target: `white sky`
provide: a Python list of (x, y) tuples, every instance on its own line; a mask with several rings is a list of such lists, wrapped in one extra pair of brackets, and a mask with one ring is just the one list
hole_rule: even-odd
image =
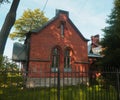
[[(107, 27), (106, 20), (110, 14), (113, 7), (113, 1), (115, 0), (48, 0), (48, 2), (45, 9), (44, 8), (45, 16), (48, 17), (50, 19), (55, 16), (55, 11), (56, 9), (60, 9), (64, 10), (69, 11), (69, 16), (72, 21), (83, 35), (85, 38), (90, 39), (91, 36), (94, 35), (99, 34), (102, 38), (103, 32), (100, 30), (103, 29), (106, 25)], [(33, 9), (38, 8), (42, 10), (46, 2), (46, 0), (20, 0), (20, 3), (17, 12), (17, 20), (23, 14), (24, 10), (28, 9)], [(0, 6), (0, 30), (2, 26), (6, 15), (11, 5), (11, 3), (9, 4), (5, 4)], [(10, 58), (12, 57), (12, 53), (13, 43), (16, 42), (11, 40), (11, 39), (8, 39), (5, 50), (4, 55), (8, 56)], [(13, 31), (13, 30), (14, 29), (10, 30)]]

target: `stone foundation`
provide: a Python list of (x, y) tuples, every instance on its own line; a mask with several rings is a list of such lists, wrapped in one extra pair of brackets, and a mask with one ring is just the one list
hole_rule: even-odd
[[(26, 85), (27, 88), (40, 87), (56, 87), (58, 83), (58, 82), (57, 78), (27, 78)], [(87, 84), (89, 81), (87, 77), (83, 77), (81, 78), (60, 78), (60, 86), (67, 86), (74, 85), (83, 84)]]

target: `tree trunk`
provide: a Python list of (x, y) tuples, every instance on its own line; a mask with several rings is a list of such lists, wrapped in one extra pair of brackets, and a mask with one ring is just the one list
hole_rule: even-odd
[(6, 17), (3, 25), (0, 32), (0, 55), (3, 55), (6, 43), (7, 39), (11, 29), (15, 22), (16, 17), (16, 13), (20, 0), (13, 0), (11, 7)]

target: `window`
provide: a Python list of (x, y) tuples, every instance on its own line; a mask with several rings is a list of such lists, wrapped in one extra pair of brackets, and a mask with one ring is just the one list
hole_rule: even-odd
[(59, 49), (58, 48), (54, 48), (52, 52), (52, 69), (53, 71), (57, 71), (59, 69), (57, 69), (59, 65), (59, 55), (60, 57), (59, 53)]
[(70, 64), (71, 60), (70, 51), (69, 49), (66, 49), (65, 53), (64, 62), (64, 68), (70, 68)]
[(64, 37), (64, 23), (61, 23), (60, 28), (61, 32), (61, 36)]

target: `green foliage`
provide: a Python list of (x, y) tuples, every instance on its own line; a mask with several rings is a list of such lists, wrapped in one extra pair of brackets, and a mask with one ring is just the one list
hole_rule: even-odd
[(18, 69), (16, 64), (12, 62), (11, 63), (7, 57), (0, 57), (0, 87), (4, 87), (2, 86), (9, 87), (13, 81), (15, 84), (19, 79), (20, 78), (21, 80), (21, 76), (19, 72), (18, 74), (19, 69)]
[[(117, 100), (117, 97), (115, 89), (111, 86), (109, 90), (107, 90), (100, 88), (101, 87), (97, 85), (92, 87), (88, 87), (84, 85), (80, 85), (82, 86), (69, 86), (62, 88), (61, 86), (60, 91), (60, 100), (99, 100), (97, 99), (102, 100)], [(57, 88), (53, 87), (38, 87), (40, 88), (25, 89), (9, 88), (4, 89), (3, 88), (4, 92), (1, 92), (0, 99), (1, 100), (57, 100)]]
[(23, 87), (23, 80), (22, 73), (19, 72), (19, 69), (18, 69), (16, 64), (9, 61), (10, 60), (6, 57), (2, 57), (1, 55), (0, 60), (0, 100), (13, 100), (11, 99), (10, 98), (8, 94), (10, 93), (14, 93), (19, 92), (17, 91)]
[(5, 3), (9, 3), (11, 1), (7, 0), (0, 0), (0, 4)]
[(107, 64), (116, 66), (114, 65), (120, 65), (120, 26), (119, 28), (120, 24), (120, 0), (115, 0), (114, 5), (114, 9), (113, 7), (112, 11), (111, 15), (110, 15), (108, 20), (107, 21), (108, 26), (103, 29), (103, 31), (105, 34), (104, 33), (104, 38), (102, 39), (101, 44), (104, 49), (102, 53), (103, 53), (104, 56), (102, 61), (104, 65), (105, 63), (105, 65)]
[(6, 57), (4, 57), (0, 56), (0, 71), (14, 71), (18, 70), (17, 65), (17, 64), (12, 62)]
[(10, 34), (10, 38), (14, 40), (14, 39), (18, 39), (19, 41), (23, 41), (25, 38), (25, 34), (29, 32), (30, 31), (40, 29), (40, 27), (48, 21), (48, 18), (46, 18), (43, 12), (38, 9), (33, 10), (33, 11), (29, 9), (27, 10), (25, 10), (22, 16), (17, 20), (16, 21), (14, 25), (15, 29), (15, 31), (14, 32)]

